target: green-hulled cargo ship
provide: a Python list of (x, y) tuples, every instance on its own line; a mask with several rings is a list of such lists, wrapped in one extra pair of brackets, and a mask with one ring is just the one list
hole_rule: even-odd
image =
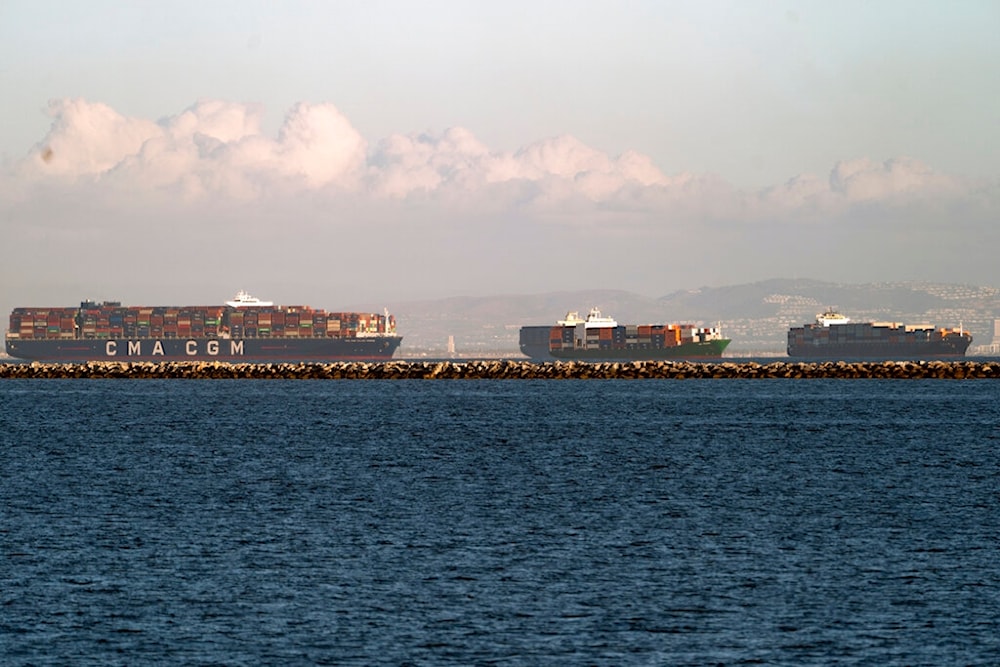
[(519, 345), (522, 353), (534, 360), (542, 361), (563, 360), (606, 361), (661, 360), (708, 360), (720, 358), (731, 340), (723, 337), (719, 327), (702, 327), (691, 324), (622, 325), (612, 318), (603, 316), (597, 308), (593, 308), (585, 319), (579, 317), (578, 312), (569, 312), (565, 318), (550, 326), (525, 326), (520, 328)]

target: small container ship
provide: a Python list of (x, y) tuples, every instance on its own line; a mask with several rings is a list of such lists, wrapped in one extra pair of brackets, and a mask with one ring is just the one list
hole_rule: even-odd
[(851, 323), (850, 318), (831, 309), (817, 315), (815, 323), (790, 328), (787, 334), (787, 356), (799, 358), (848, 360), (859, 359), (894, 360), (914, 360), (964, 357), (973, 339), (971, 334), (962, 329), (938, 328), (930, 324), (906, 324), (894, 322), (877, 322)]
[(9, 356), (26, 360), (72, 362), (101, 361), (214, 361), (237, 362), (321, 361), (374, 361), (391, 359), (403, 339), (396, 332), (396, 320), (388, 313), (330, 312), (305, 306), (278, 306), (240, 291), (234, 299), (217, 306), (152, 307), (122, 306), (120, 302), (81, 302), (80, 307), (22, 307), (13, 309), (6, 338), (6, 351)]
[(556, 360), (623, 361), (675, 359), (682, 360), (718, 359), (731, 341), (723, 337), (719, 327), (701, 327), (689, 324), (622, 325), (612, 318), (603, 316), (598, 308), (593, 308), (585, 319), (579, 317), (578, 311), (570, 312), (553, 326), (525, 326), (520, 328), (519, 343), (521, 352), (533, 360), (546, 361)]

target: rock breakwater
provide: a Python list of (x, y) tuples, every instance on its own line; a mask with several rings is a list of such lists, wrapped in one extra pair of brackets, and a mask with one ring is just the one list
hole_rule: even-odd
[(538, 363), (525, 361), (491, 360), (454, 362), (409, 362), (287, 363), (265, 364), (204, 362), (117, 362), (0, 364), (0, 378), (254, 379), (369, 380), (406, 379), (777, 379), (976, 379), (1000, 378), (1000, 362), (952, 361), (848, 362), (719, 362), (715, 363), (646, 361), (594, 363), (576, 362), (554, 362)]

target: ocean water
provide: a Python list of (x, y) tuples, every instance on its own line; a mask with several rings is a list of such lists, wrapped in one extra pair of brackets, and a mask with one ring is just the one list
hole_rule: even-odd
[(6, 380), (0, 384), (0, 658), (3, 665), (372, 665), (748, 665), (983, 665), (1000, 663), (1000, 383), (993, 381), (174, 381)]

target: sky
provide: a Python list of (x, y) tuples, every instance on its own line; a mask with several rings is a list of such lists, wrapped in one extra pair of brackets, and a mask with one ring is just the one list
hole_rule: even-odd
[(623, 289), (654, 297), (685, 289), (794, 277), (841, 282), (928, 281), (1000, 286), (1000, 121), (1000, 3), (990, 1), (589, 1), (261, 2), (0, 0), (0, 305), (70, 305), (85, 298), (151, 305), (215, 304), (243, 288), (265, 299), (337, 309), (464, 295), (532, 294), (577, 289)]

